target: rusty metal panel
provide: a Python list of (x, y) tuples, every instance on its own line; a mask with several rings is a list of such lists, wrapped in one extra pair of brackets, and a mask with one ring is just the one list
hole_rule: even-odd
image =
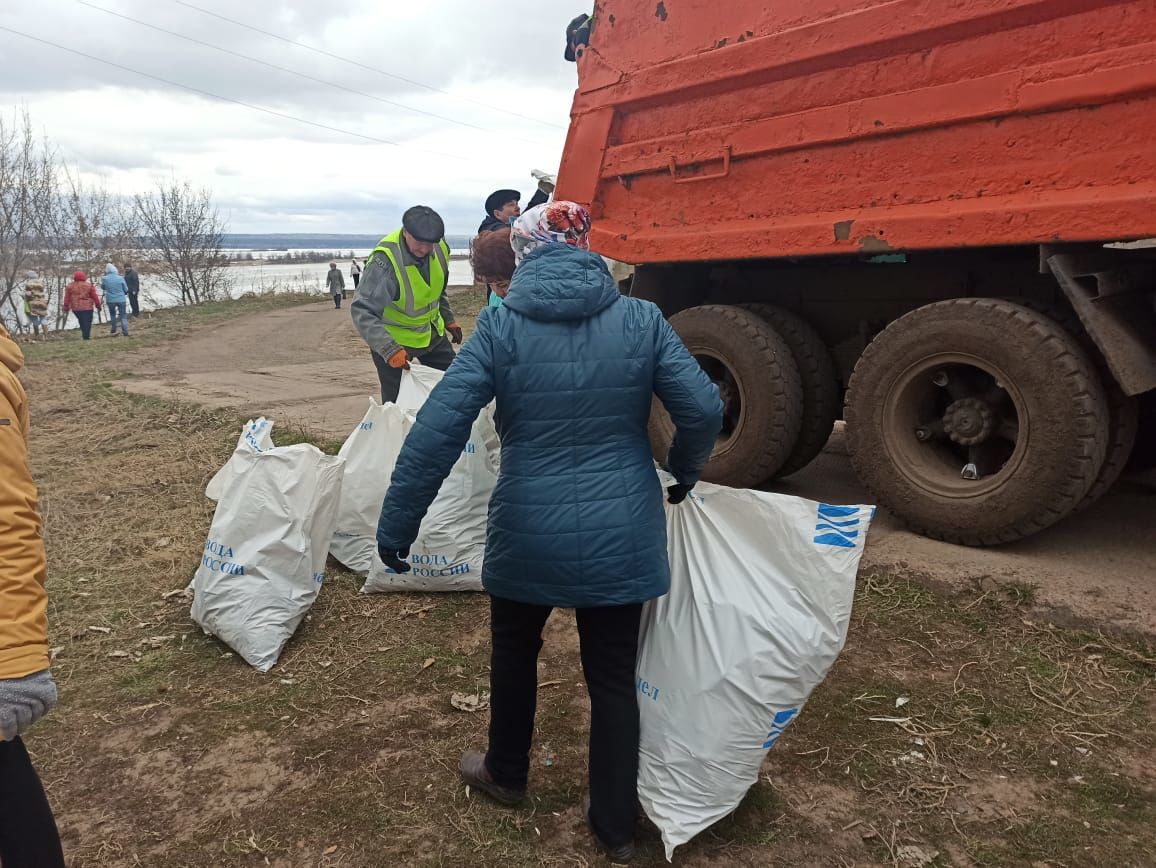
[(695, 0), (604, 0), (598, 4), (592, 42), (584, 57), (557, 193), (591, 204), (597, 218), (594, 241), (600, 252), (634, 264), (1076, 241), (1121, 240), (1156, 235), (1156, 0), (782, 0), (778, 2)]

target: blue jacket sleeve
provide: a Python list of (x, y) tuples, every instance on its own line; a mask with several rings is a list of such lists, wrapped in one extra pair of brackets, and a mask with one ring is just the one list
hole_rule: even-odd
[(657, 361), (654, 379), (654, 391), (670, 415), (676, 427), (676, 433), (668, 456), (666, 469), (682, 484), (695, 484), (710, 456), (723, 423), (723, 407), (718, 388), (708, 377), (666, 320), (659, 317), (656, 344)]
[(477, 329), (422, 407), (399, 455), (379, 518), (377, 540), (379, 547), (407, 549), (417, 537), (420, 524), (444, 481), (459, 458), (469, 438), (472, 426), (481, 411), (494, 398), (494, 383), (492, 369), (492, 348), (488, 325), (492, 311), (486, 310), (479, 319)]

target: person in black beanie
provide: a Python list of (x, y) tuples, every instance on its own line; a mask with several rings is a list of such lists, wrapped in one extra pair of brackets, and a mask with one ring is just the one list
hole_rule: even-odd
[[(492, 192), (485, 202), (486, 216), (479, 227), (477, 234), (508, 229), (513, 221), (521, 215), (522, 211), (520, 206), (521, 192), (513, 189), (503, 189)], [(529, 204), (529, 208), (545, 203), (549, 197), (548, 193), (539, 186)], [(493, 288), (487, 283), (487, 307), (492, 300)]]

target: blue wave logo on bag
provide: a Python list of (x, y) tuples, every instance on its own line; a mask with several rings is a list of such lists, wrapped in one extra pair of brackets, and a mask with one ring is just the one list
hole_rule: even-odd
[(768, 750), (774, 747), (789, 723), (798, 715), (799, 708), (792, 708), (776, 713), (773, 719), (772, 727), (762, 748)]
[(855, 548), (861, 535), (859, 526), (868, 524), (874, 516), (875, 507), (845, 506), (836, 506), (823, 503), (818, 505), (814, 540), (815, 545), (848, 548)]
[(246, 426), (243, 435), (245, 441), (255, 452), (260, 453), (264, 451), (259, 438), (264, 433), (271, 427), (267, 419), (262, 418)]

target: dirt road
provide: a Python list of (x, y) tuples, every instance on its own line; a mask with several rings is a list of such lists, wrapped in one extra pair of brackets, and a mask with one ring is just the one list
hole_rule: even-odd
[[(1124, 479), (1101, 501), (1086, 512), (1026, 541), (994, 549), (972, 549), (935, 542), (907, 532), (891, 517), (881, 512), (869, 536), (864, 568), (891, 567), (943, 585), (985, 589), (994, 582), (1034, 585), (1036, 600), (1054, 619), (1096, 622), (1126, 632), (1156, 635), (1156, 476), (1149, 474)], [(211, 406), (236, 408), (245, 415), (267, 415), (282, 425), (297, 424), (329, 437), (342, 439), (362, 417), (369, 397), (377, 393), (377, 379), (367, 351), (353, 329), (347, 308), (337, 311), (328, 303), (301, 306), (238, 319), (226, 325), (200, 330), (161, 350), (141, 352), (133, 369), (149, 375), (123, 382), (130, 391), (162, 397), (177, 397)], [(776, 491), (836, 503), (872, 502), (850, 468), (840, 431), (836, 431), (823, 454), (803, 471), (777, 485)], [(468, 328), (470, 317), (458, 317)]]

